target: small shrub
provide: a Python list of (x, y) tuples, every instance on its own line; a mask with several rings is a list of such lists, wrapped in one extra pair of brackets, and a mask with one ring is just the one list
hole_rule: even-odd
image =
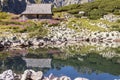
[(120, 23), (120, 19), (119, 20), (118, 18), (117, 23)]
[(75, 14), (73, 15), (77, 18), (80, 18), (85, 15), (82, 14)]
[(73, 10), (69, 10), (68, 13), (72, 14), (76, 14), (79, 13), (80, 10), (79, 9), (75, 9)]
[(53, 12), (59, 12), (66, 11), (78, 8), (80, 5), (78, 4), (72, 4), (68, 6), (64, 6), (59, 8), (53, 8)]
[(105, 13), (104, 14), (103, 10), (95, 9), (93, 11), (92, 9), (89, 13), (89, 16), (87, 16), (91, 19), (98, 19), (102, 17)]
[(113, 13), (116, 15), (120, 15), (120, 10), (118, 9), (116, 9), (116, 11), (115, 9)]
[(111, 27), (112, 29), (110, 30), (115, 31), (119, 31), (120, 33), (120, 26), (118, 25), (112, 25)]
[(55, 24), (49, 24), (48, 27), (56, 26), (60, 25), (57, 23)]
[(11, 16), (5, 12), (0, 12), (0, 19), (7, 19)]

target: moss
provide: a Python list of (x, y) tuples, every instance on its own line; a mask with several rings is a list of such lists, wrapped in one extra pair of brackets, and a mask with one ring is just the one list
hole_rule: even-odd
[(5, 12), (0, 12), (0, 20), (3, 19), (10, 19), (11, 18), (10, 14), (9, 14)]

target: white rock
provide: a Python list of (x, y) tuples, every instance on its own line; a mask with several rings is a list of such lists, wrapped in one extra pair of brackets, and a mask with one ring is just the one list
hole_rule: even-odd
[(35, 73), (34, 72), (31, 76), (31, 79), (36, 80), (41, 80), (43, 76), (43, 72), (39, 71)]
[(65, 76), (63, 76), (59, 78), (61, 79), (59, 80), (71, 80), (70, 77)]
[(21, 80), (25, 80), (27, 78), (27, 74), (29, 70), (25, 70), (24, 73), (23, 75), (22, 73), (22, 77)]
[(43, 76), (43, 73), (40, 71), (36, 72), (33, 70), (28, 70), (24, 71), (24, 75), (23, 73), (21, 80), (25, 80), (28, 76), (33, 80), (41, 80)]
[(12, 70), (6, 70), (8, 71), (4, 71), (1, 75), (0, 73), (0, 80), (14, 80), (14, 72), (13, 74)]
[(77, 77), (79, 78), (75, 78), (74, 80), (90, 80), (86, 78)]

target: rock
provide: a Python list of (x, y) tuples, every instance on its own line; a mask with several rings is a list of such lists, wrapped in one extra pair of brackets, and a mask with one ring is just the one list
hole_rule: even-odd
[(22, 73), (22, 77), (21, 80), (25, 80), (31, 77), (31, 72), (29, 70), (25, 70), (24, 73), (23, 75)]
[(52, 80), (56, 77), (51, 73), (48, 78)]
[(19, 46), (22, 48), (24, 48), (28, 46), (28, 45), (24, 43)]
[(13, 74), (12, 70), (6, 70), (8, 71), (4, 71), (1, 75), (0, 73), (0, 80), (14, 80), (14, 72)]
[(31, 75), (31, 79), (36, 80), (41, 80), (43, 77), (43, 72), (39, 71)]
[(43, 73), (40, 71), (36, 72), (33, 70), (28, 70), (24, 71), (24, 75), (23, 73), (21, 80), (27, 80), (25, 79), (34, 80), (41, 80), (43, 77)]
[(83, 11), (79, 11), (79, 14), (85, 14), (85, 12)]
[(51, 80), (59, 80), (59, 78), (57, 77), (54, 78), (54, 79)]
[(28, 45), (30, 46), (34, 46), (33, 45), (32, 41), (28, 41)]
[(8, 41), (6, 42), (4, 42), (4, 46), (8, 48), (11, 46), (12, 42)]
[[(12, 72), (14, 71), (10, 70), (5, 71), (1, 74), (0, 75), (0, 80), (71, 80), (71, 78), (67, 76), (55, 77), (52, 73), (47, 77), (43, 77), (43, 72), (40, 71), (36, 72), (34, 70), (28, 69), (30, 70), (25, 70), (23, 74), (21, 75), (20, 73), (19, 75)], [(86, 78), (77, 77), (79, 78), (75, 78), (74, 80), (90, 80)]]
[(43, 77), (45, 78), (42, 80), (51, 80), (47, 77)]
[(4, 49), (4, 45), (0, 43), (0, 50), (3, 50)]
[(59, 78), (61, 79), (59, 80), (71, 80), (70, 77), (65, 76), (63, 76)]
[(14, 78), (14, 80), (21, 80), (21, 76), (20, 75), (16, 75)]
[(12, 47), (20, 46), (22, 44), (19, 42), (14, 42), (13, 44), (12, 42)]
[(77, 77), (79, 78), (75, 78), (74, 80), (90, 80), (86, 78)]
[(115, 22), (120, 19), (120, 16), (117, 16), (113, 14), (106, 14), (108, 15), (104, 15), (103, 18), (103, 19), (108, 21), (111, 22)]
[(41, 42), (37, 45), (39, 46), (43, 46), (44, 44), (45, 43)]

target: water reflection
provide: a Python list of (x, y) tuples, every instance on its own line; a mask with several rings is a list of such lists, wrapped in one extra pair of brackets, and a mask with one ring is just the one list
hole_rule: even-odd
[(26, 62), (26, 66), (29, 67), (34, 67), (47, 68), (51, 68), (51, 60), (53, 59), (38, 59), (28, 58), (24, 58), (22, 59)]
[[(57, 59), (53, 60), (53, 61), (52, 65), (53, 63), (53, 68), (59, 68), (65, 66), (71, 66), (75, 68), (78, 72), (83, 73), (88, 73), (92, 74), (90, 73), (95, 72), (97, 73), (98, 72), (109, 73), (115, 75), (120, 75), (120, 72), (119, 70), (120, 64), (116, 61), (120, 58), (116, 58), (108, 59), (104, 58), (101, 56), (97, 54), (93, 54), (91, 53), (90, 55), (84, 56), (77, 55), (69, 59), (65, 60), (61, 60)], [(82, 58), (83, 60), (84, 61), (80, 61), (79, 58)]]
[[(72, 79), (79, 76), (80, 77), (85, 77), (91, 80), (109, 80), (120, 79), (120, 48), (119, 44), (117, 44), (114, 46), (104, 46), (100, 44), (98, 46), (98, 44), (94, 46), (94, 44), (91, 45), (91, 43), (68, 43), (70, 44), (65, 44), (65, 45), (61, 47), (59, 46), (51, 46), (49, 45), (45, 47), (39, 48), (34, 48), (34, 49), (31, 47), (26, 50), (25, 49), (17, 50), (12, 50), (0, 52), (0, 72), (4, 71), (8, 69), (11, 69), (17, 73), (23, 73), (23, 71), (30, 68), (31, 69), (38, 70), (42, 70), (47, 77), (50, 73), (52, 73), (57, 76), (66, 75), (72, 78)], [(43, 62), (45, 63), (43, 66)], [(32, 64), (33, 62), (34, 64), (34, 65)], [(43, 61), (44, 60), (46, 61)]]
[(86, 73), (81, 73), (77, 72), (77, 70), (73, 68), (75, 67), (67, 66), (65, 67), (61, 67), (61, 69), (59, 70), (55, 69), (51, 69), (48, 71), (46, 71), (48, 72), (44, 75), (47, 76), (51, 73), (53, 73), (53, 75), (58, 76), (70, 76), (72, 80), (76, 78), (77, 77), (84, 77), (89, 79), (90, 80), (109, 80), (120, 79), (120, 77), (119, 76), (115, 76), (107, 73), (99, 73), (99, 74), (95, 72), (90, 73), (92, 74)]
[(21, 57), (17, 56), (15, 57), (8, 57), (5, 59), (0, 61), (1, 65), (0, 63), (0, 72), (2, 72), (6, 70), (11, 69), (14, 71), (19, 73), (20, 72), (24, 71), (26, 68), (26, 63), (25, 62)]
[[(47, 75), (51, 73), (53, 73), (58, 76), (65, 75), (67, 75), (71, 77), (72, 78), (76, 77), (77, 76), (79, 75), (75, 75), (76, 74), (79, 74), (80, 77), (82, 75), (89, 78), (93, 76), (93, 74), (95, 74), (94, 78), (98, 80), (98, 78), (100, 74), (102, 78), (103, 76), (107, 75), (113, 78), (113, 76), (117, 78), (120, 77), (120, 72), (119, 70), (120, 64), (116, 61), (120, 58), (116, 58), (108, 59), (104, 58), (101, 56), (97, 54), (92, 53), (90, 54), (86, 56), (77, 55), (66, 60), (56, 59), (53, 58), (50, 66), (52, 67), (46, 67), (48, 68), (44, 69), (45, 67), (40, 68), (40, 66), (36, 67), (38, 66), (30, 66), (32, 67), (27, 66), (27, 62), (21, 57), (11, 57), (4, 59), (6, 60), (1, 60), (0, 65), (0, 71), (5, 71), (3, 70), (11, 69), (16, 72), (18, 73), (22, 73), (25, 69), (31, 68), (35, 70), (43, 70), (43, 73), (44, 71), (45, 75)], [(72, 72), (71, 73), (71, 67), (72, 69), (73, 70), (75, 70)], [(68, 74), (67, 70), (68, 72), (70, 69), (70, 73)], [(72, 74), (74, 74), (72, 73), (74, 72), (75, 74), (73, 75), (69, 75)], [(81, 61), (80, 58), (84, 60)], [(42, 62), (41, 65), (43, 64)], [(105, 79), (108, 80), (110, 79)], [(37, 54), (36, 56), (38, 56)], [(46, 60), (48, 60), (47, 58)], [(38, 64), (37, 62), (36, 64)], [(104, 78), (103, 80), (105, 80)], [(88, 76), (85, 76), (86, 75)]]

